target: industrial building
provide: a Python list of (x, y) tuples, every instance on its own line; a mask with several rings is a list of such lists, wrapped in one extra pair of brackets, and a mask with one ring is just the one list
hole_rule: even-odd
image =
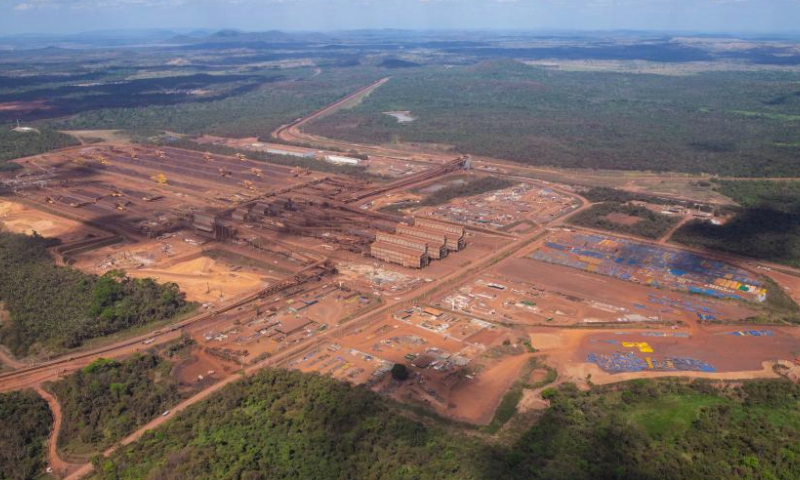
[(370, 252), (371, 256), (380, 260), (401, 265), (405, 267), (418, 269), (423, 268), (428, 265), (429, 261), (428, 253), (414, 249), (379, 241), (377, 241), (370, 245)]
[[(378, 259), (415, 268), (421, 268), (427, 265), (431, 259), (439, 260), (445, 258), (450, 251), (458, 252), (466, 246), (465, 230), (462, 226), (424, 219), (415, 219), (415, 226), (401, 224), (397, 226), (395, 235), (381, 232), (377, 233), (371, 248), (371, 255)], [(416, 257), (421, 253), (427, 258), (421, 261)], [(406, 253), (401, 253), (397, 248), (402, 248)], [(406, 252), (416, 252), (415, 256)]]
[(428, 244), (422, 239), (407, 236), (390, 234), (379, 232), (376, 235), (376, 242), (383, 242), (401, 246), (419, 251), (423, 253), (429, 254)]
[(267, 148), (266, 151), (267, 153), (271, 154), (296, 157), (303, 158), (311, 158), (315, 157), (315, 151), (298, 151), (288, 150), (273, 148)]
[(333, 155), (325, 155), (325, 160), (331, 163), (338, 165), (343, 165), (358, 166), (360, 163), (362, 161), (356, 158), (343, 156)]
[(419, 248), (420, 245), (424, 247), (426, 252), (432, 260), (438, 260), (446, 257), (448, 251), (446, 247), (444, 238), (439, 239), (421, 238), (417, 236), (405, 235), (398, 230), (397, 234), (378, 233), (376, 236), (376, 241), (380, 241), (397, 245), (404, 246), (408, 248)]
[(447, 223), (425, 218), (414, 217), (414, 225), (420, 228), (444, 233), (447, 240), (447, 246), (449, 251), (459, 251), (465, 248), (466, 244), (466, 239), (465, 230), (463, 226)]
[(396, 231), (401, 234), (428, 240), (432, 242), (441, 243), (445, 245), (447, 250), (455, 252), (462, 250), (465, 246), (465, 238), (454, 234), (428, 228), (415, 226), (399, 225)]

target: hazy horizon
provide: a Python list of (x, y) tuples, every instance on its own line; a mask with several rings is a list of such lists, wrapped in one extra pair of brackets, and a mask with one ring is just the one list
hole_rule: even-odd
[(58, 35), (111, 30), (152, 30), (237, 29), (247, 31), (281, 30), (286, 31), (318, 31), (323, 32), (369, 29), (437, 30), (596, 31), (615, 31), (624, 30), (745, 34), (798, 33), (797, 20), (800, 16), (800, 0), (414, 0), (410, 1), (392, 0), (0, 0), (0, 35), (35, 34), (51, 34)]

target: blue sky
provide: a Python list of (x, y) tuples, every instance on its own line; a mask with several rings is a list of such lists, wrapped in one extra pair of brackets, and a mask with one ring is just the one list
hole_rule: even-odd
[(613, 29), (751, 32), (800, 32), (800, 0), (0, 0), (0, 34), (26, 33), (66, 33), (112, 29), (170, 28), (236, 28), (255, 31), (274, 29), (289, 30), (340, 30), (366, 28), (440, 29), (513, 29), (606, 30)]

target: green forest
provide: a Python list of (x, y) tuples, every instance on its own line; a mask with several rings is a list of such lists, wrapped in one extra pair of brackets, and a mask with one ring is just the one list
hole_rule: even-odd
[(306, 68), (280, 70), (286, 79), (282, 81), (264, 83), (252, 91), (218, 100), (181, 103), (170, 105), (148, 105), (144, 102), (141, 107), (104, 109), (86, 111), (68, 118), (49, 121), (48, 124), (61, 129), (120, 129), (133, 132), (163, 130), (187, 134), (204, 134), (235, 137), (268, 137), (272, 131), (281, 126), (335, 101), (349, 93), (358, 85), (366, 85), (377, 79), (380, 72), (360, 69), (340, 69), (326, 70), (320, 75), (310, 78), (311, 70)]
[(397, 414), (390, 403), (370, 391), (316, 375), (282, 370), (267, 370), (227, 386), (212, 397), (181, 412), (177, 418), (101, 463), (95, 478), (120, 479), (168, 478), (175, 479), (270, 479), (326, 480), (347, 479), (475, 479), (475, 467), (466, 447), (475, 443), (469, 439), (448, 435), (436, 428), (430, 428)]
[(183, 396), (179, 391), (177, 381), (170, 375), (171, 363), (154, 354), (141, 354), (120, 362), (111, 360), (100, 359), (74, 374), (46, 386), (56, 396), (62, 408), (64, 419), (58, 438), (59, 449), (68, 454), (84, 455), (101, 451), (157, 416), (180, 400)]
[(47, 402), (32, 390), (0, 393), (0, 479), (7, 480), (31, 480), (40, 478), (44, 472), (46, 465), (46, 443), (52, 427), (53, 419)]
[[(561, 71), (504, 60), (492, 60), (473, 65), (449, 68), (430, 67), (397, 73), (358, 106), (321, 119), (307, 128), (311, 133), (363, 143), (417, 142), (452, 146), (458, 152), (507, 159), (531, 165), (601, 169), (672, 171), (758, 177), (794, 176), (800, 166), (800, 132), (800, 96), (794, 95), (799, 76), (792, 72), (709, 72), (680, 76), (600, 72)], [(383, 111), (410, 111), (415, 121), (400, 124)]]
[(758, 380), (730, 386), (709, 381), (641, 380), (606, 386), (595, 386), (587, 393), (568, 383), (544, 391), (543, 396), (552, 403), (520, 438), (497, 442), (481, 433), (431, 419), (415, 420), (408, 410), (365, 389), (315, 375), (279, 370), (268, 370), (230, 385), (205, 401), (186, 409), (169, 423), (99, 463), (95, 479), (307, 479), (471, 479), (668, 480), (795, 479), (800, 466), (800, 387), (786, 380)]
[[(642, 206), (612, 202), (607, 202), (595, 205), (570, 217), (568, 221), (573, 224), (586, 227), (639, 236), (650, 239), (658, 239), (669, 231), (680, 219), (659, 213)], [(635, 217), (638, 221), (628, 224), (615, 221), (607, 216), (615, 213), (631, 217)]]
[(76, 139), (68, 135), (49, 129), (43, 129), (38, 132), (21, 132), (13, 131), (10, 125), (0, 126), (0, 172), (20, 168), (17, 164), (7, 162), (11, 160), (43, 153), (53, 150), (80, 144)]
[(689, 222), (676, 231), (672, 240), (683, 244), (736, 254), (788, 265), (800, 268), (800, 182), (792, 181), (719, 181), (719, 191), (735, 200), (741, 207), (734, 217), (724, 224), (719, 226), (700, 220)]
[(27, 236), (0, 231), (0, 298), (9, 314), (9, 320), (0, 325), (0, 341), (18, 356), (47, 352), (51, 353), (80, 346), (85, 340), (100, 337), (152, 322), (168, 319), (190, 310), (194, 306), (185, 300), (185, 296), (174, 283), (160, 285), (151, 279), (131, 279), (120, 271), (112, 271), (100, 276), (86, 274), (72, 268), (56, 266), (47, 249), (57, 242), (37, 235)]

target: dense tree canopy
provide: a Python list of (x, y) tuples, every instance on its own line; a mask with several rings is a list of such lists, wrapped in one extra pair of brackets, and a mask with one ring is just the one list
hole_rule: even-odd
[(13, 131), (9, 125), (0, 127), (0, 171), (19, 168), (18, 164), (10, 163), (6, 161), (42, 153), (56, 149), (80, 144), (76, 139), (68, 135), (53, 130), (43, 129), (39, 131), (25, 132)]
[[(678, 218), (658, 213), (645, 207), (614, 202), (607, 202), (595, 205), (569, 218), (570, 223), (587, 227), (640, 236), (651, 239), (657, 239), (666, 233), (678, 222)], [(609, 216), (613, 214), (620, 214), (630, 218), (634, 223), (622, 223)]]
[(150, 279), (133, 279), (116, 270), (101, 276), (89, 275), (72, 268), (56, 266), (47, 249), (55, 242), (36, 235), (30, 236), (18, 235), (0, 231), (0, 298), (9, 314), (10, 319), (0, 326), (0, 339), (15, 355), (26, 355), (42, 350), (55, 350), (78, 347), (87, 339), (99, 337), (151, 322), (170, 318), (190, 308), (175, 283), (161, 285)]
[(5, 393), (0, 393), (0, 479), (7, 480), (31, 480), (39, 478), (44, 472), (46, 463), (46, 442), (52, 426), (53, 419), (47, 402), (31, 390)]
[(181, 398), (176, 380), (170, 375), (171, 364), (153, 353), (135, 356), (122, 362), (100, 359), (65, 379), (49, 384), (47, 388), (55, 394), (62, 408), (64, 420), (58, 439), (59, 446), (69, 452), (100, 451), (160, 414)]
[[(757, 177), (795, 176), (799, 166), (797, 129), (799, 97), (795, 95), (798, 73), (754, 72), (705, 72), (692, 75), (649, 75), (596, 71), (566, 71), (529, 65), (509, 60), (492, 60), (469, 66), (428, 67), (394, 71), (393, 79), (375, 91), (358, 106), (323, 118), (306, 128), (312, 133), (361, 143), (402, 142), (451, 146), (459, 152), (505, 159), (533, 165), (578, 168), (671, 171)], [(391, 111), (410, 111), (415, 121), (402, 123), (384, 113)]]
[(498, 443), (451, 425), (446, 428), (431, 421), (424, 424), (408, 419), (393, 403), (365, 390), (318, 376), (278, 370), (269, 370), (226, 387), (203, 403), (189, 408), (168, 424), (100, 463), (95, 479), (301, 479), (305, 480), (360, 479), (606, 480), (674, 480), (795, 479), (800, 466), (800, 387), (784, 380), (750, 381), (734, 387), (703, 381), (688, 382), (683, 380), (635, 381), (583, 391), (568, 383), (542, 393), (552, 403), (529, 430), (512, 443)]
[(684, 244), (737, 254), (774, 262), (800, 267), (800, 182), (744, 181), (722, 181), (719, 188), (722, 193), (729, 196), (742, 205), (740, 211), (731, 219), (724, 224), (719, 226), (700, 220), (687, 223), (674, 234), (673, 240)]

